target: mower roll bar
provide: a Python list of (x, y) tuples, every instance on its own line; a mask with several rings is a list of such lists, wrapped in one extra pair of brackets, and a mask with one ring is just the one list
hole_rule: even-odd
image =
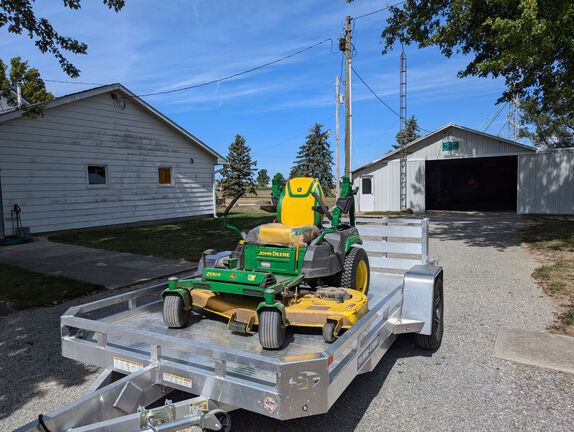
[(313, 206), (313, 209), (323, 214), (331, 221), (333, 220), (333, 217), (329, 209), (325, 204), (322, 199), (321, 196), (314, 191), (311, 191), (311, 194), (315, 199), (319, 205), (317, 206)]

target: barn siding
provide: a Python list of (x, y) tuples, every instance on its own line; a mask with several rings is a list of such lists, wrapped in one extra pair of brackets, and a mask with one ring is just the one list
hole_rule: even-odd
[[(441, 131), (422, 140), (408, 149), (407, 164), (407, 206), (415, 212), (425, 212), (425, 162), (429, 160), (503, 156), (522, 154), (527, 155), (533, 154), (531, 150), (491, 137), (480, 134), (454, 126), (450, 126)], [(400, 207), (400, 176), (399, 155), (395, 154), (388, 159), (383, 160), (359, 170), (354, 173), (354, 178), (358, 179), (363, 175), (372, 175), (374, 179), (375, 203), (375, 211), (398, 211)], [(454, 140), (459, 141), (459, 151), (442, 151), (442, 142)]]
[(525, 155), (520, 155), (518, 159), (518, 198), (517, 213), (522, 214), (574, 214), (574, 149), (557, 149)]
[[(57, 230), (211, 214), (213, 210), (213, 176), (215, 157), (127, 98), (124, 111), (115, 105), (108, 92), (45, 110), (43, 117), (32, 120), (20, 117), (0, 124), (0, 170), (6, 230), (10, 234), (10, 210), (14, 203), (21, 205), (23, 223), (36, 233)], [(87, 186), (86, 164), (107, 164), (108, 170), (108, 185), (103, 187)], [(173, 166), (174, 186), (159, 186), (157, 170), (159, 166)]]

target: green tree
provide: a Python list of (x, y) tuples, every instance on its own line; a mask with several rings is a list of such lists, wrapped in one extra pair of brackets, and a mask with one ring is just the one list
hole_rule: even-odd
[(570, 0), (507, 0), (503, 1), (461, 0), (454, 1), (444, 0), (429, 1), (407, 0), (399, 5), (389, 8), (390, 15), (382, 34), (384, 41), (384, 53), (388, 52), (396, 42), (416, 44), (420, 47), (437, 46), (445, 56), (449, 57), (456, 53), (463, 53), (470, 61), (457, 76), (501, 77), (505, 79), (506, 88), (498, 102), (511, 100), (518, 97), (523, 105), (532, 104), (535, 113), (540, 112), (548, 116), (545, 120), (550, 128), (568, 118), (570, 126), (574, 121), (574, 45), (571, 38), (574, 33), (574, 2)]
[(558, 116), (547, 113), (537, 104), (535, 100), (530, 100), (520, 105), (521, 115), (519, 136), (528, 138), (534, 145), (540, 148), (557, 148), (574, 147), (574, 121), (567, 115)]
[(10, 68), (9, 73), (6, 65), (0, 58), (0, 87), (1, 93), (8, 101), (11, 105), (16, 106), (17, 102), (15, 92), (18, 83), (21, 84), (22, 95), (25, 100), (32, 104), (49, 101), (54, 98), (53, 94), (47, 91), (45, 84), (40, 75), (38, 69), (30, 67), (28, 61), (24, 61), (19, 57), (13, 57), (10, 62)]
[(297, 154), (296, 159), (290, 173), (290, 177), (304, 176), (317, 178), (325, 190), (328, 195), (334, 186), (334, 179), (332, 171), (333, 163), (332, 153), (329, 147), (328, 139), (329, 131), (322, 131), (322, 125), (317, 123), (310, 128), (310, 132), (307, 136), (306, 141), (300, 148)]
[[(57, 59), (62, 69), (68, 76), (75, 78), (79, 76), (80, 72), (64, 55), (63, 50), (75, 54), (86, 54), (88, 45), (68, 36), (61, 35), (46, 18), (36, 16), (34, 10), (34, 1), (26, 0), (0, 0), (0, 28), (5, 27), (8, 32), (20, 35), (23, 34), (33, 41), (36, 46), (43, 54), (49, 53)], [(101, 0), (110, 9), (118, 12), (125, 6), (125, 0)], [(63, 5), (72, 10), (79, 10), (81, 6), (81, 0), (63, 0)]]
[(414, 115), (407, 119), (404, 129), (399, 131), (396, 135), (396, 142), (397, 143), (393, 144), (394, 149), (398, 149), (403, 143), (407, 144), (415, 140), (420, 137), (420, 128), (417, 121)]
[(251, 158), (251, 150), (242, 136), (237, 134), (232, 144), (230, 144), (227, 159), (229, 163), (225, 167), (221, 172), (222, 176), (219, 186), (224, 196), (231, 197), (236, 196), (239, 192), (252, 193), (256, 193), (255, 183), (253, 178), (257, 163)]
[(267, 169), (262, 169), (258, 171), (257, 181), (257, 185), (260, 187), (264, 187), (268, 186), (270, 179)]
[(283, 183), (285, 183), (285, 179), (282, 173), (278, 172), (273, 176), (273, 179), (278, 179)]

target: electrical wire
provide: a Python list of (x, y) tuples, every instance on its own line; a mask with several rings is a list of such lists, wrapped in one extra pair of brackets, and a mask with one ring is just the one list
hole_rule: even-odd
[(404, 0), (390, 5), (388, 5), (383, 8), (361, 15), (351, 18), (354, 20), (360, 19), (371, 15), (385, 11), (391, 8), (391, 7), (395, 7), (400, 5), (406, 3), (406, 0)]
[(502, 111), (506, 106), (508, 103), (508, 102), (501, 106), (500, 107), (488, 124), (484, 129), (484, 132), (486, 132), (492, 124), (498, 117)]
[(42, 81), (48, 82), (65, 84), (84, 85), (94, 85), (101, 86), (108, 85), (109, 83), (107, 84), (103, 83), (83, 82), (71, 81), (55, 80), (45, 79)]
[(319, 42), (299, 50), (298, 51), (280, 58), (252, 68), (233, 74), (224, 77), (194, 85), (179, 88), (175, 89), (157, 92), (136, 95), (139, 97), (143, 97), (167, 94), (178, 92), (205, 86), (221, 82), (259, 70), (286, 60), (296, 56), (321, 45), (327, 42), (331, 42), (331, 46), (333, 45), (333, 41), (330, 37)]
[[(391, 107), (379, 97), (376, 93), (365, 81), (358, 73), (354, 68), (354, 66), (351, 66), (352, 71), (374, 96), (388, 109), (400, 119), (401, 119), (401, 115), (398, 113)], [(428, 132), (430, 133), (431, 131), (419, 126), (419, 129), (423, 131)]]

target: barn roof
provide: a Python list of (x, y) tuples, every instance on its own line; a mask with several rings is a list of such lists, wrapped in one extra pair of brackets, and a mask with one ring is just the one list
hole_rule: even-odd
[[(168, 126), (174, 129), (196, 145), (202, 148), (217, 159), (217, 164), (226, 164), (227, 160), (221, 155), (192, 134), (136, 95), (119, 83), (115, 83), (78, 92), (58, 97), (50, 101), (42, 103), (30, 105), (28, 106), (41, 106), (43, 110), (47, 110), (56, 107), (91, 97), (111, 92), (120, 92), (132, 101)], [(19, 117), (23, 115), (25, 111), (21, 109), (0, 113), (0, 123), (8, 121)]]
[[(530, 146), (498, 136), (493, 135), (470, 128), (458, 125), (454, 123), (449, 123), (431, 132), (412, 141), (405, 146), (407, 150), (412, 147), (415, 146), (424, 140), (446, 130), (451, 127), (468, 132), (479, 135), (516, 146), (522, 150), (526, 150), (534, 152), (537, 150)], [(398, 155), (401, 149), (399, 148), (388, 153), (383, 156), (352, 171), (354, 173), (355, 173), (383, 161), (392, 159)]]

